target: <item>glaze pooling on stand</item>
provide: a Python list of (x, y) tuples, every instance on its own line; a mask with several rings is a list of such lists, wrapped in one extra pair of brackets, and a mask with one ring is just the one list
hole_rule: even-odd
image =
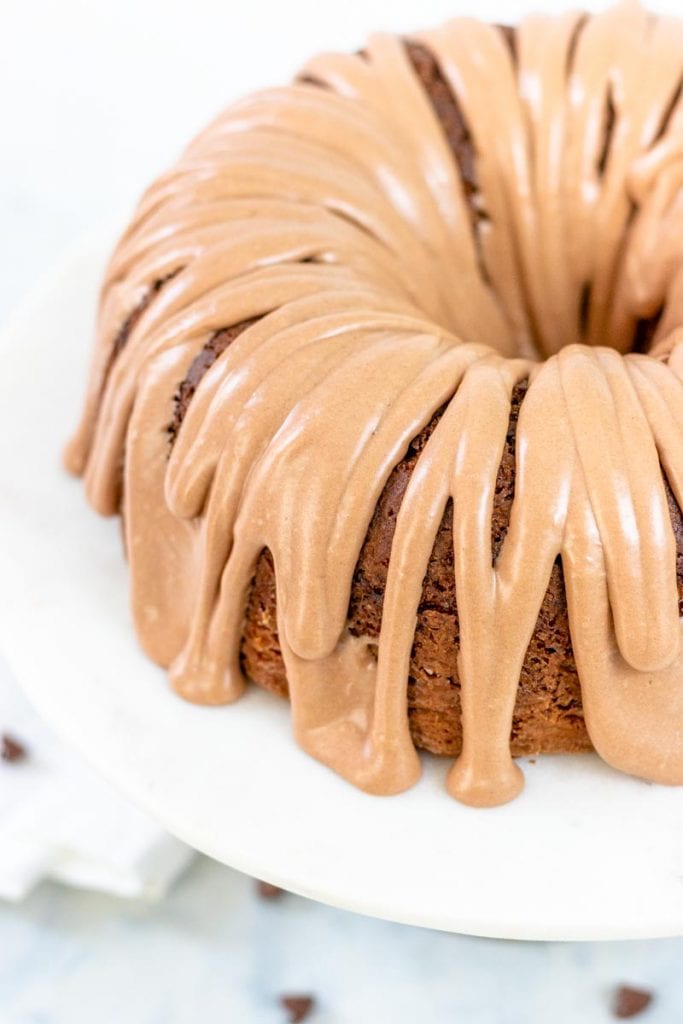
[[(464, 746), (449, 775), (448, 790), (463, 803), (492, 806), (518, 793), (523, 780), (509, 753), (517, 683), (554, 563), (560, 555), (566, 582), (571, 634), (591, 742), (606, 761), (627, 772), (665, 783), (683, 784), (683, 672), (675, 545), (661, 468), (680, 507), (683, 503), (683, 147), (683, 21), (652, 17), (628, 2), (602, 15), (528, 18), (509, 39), (499, 28), (461, 18), (411, 41), (433, 56), (467, 126), (476, 174), (467, 187), (405, 42), (390, 35), (373, 36), (361, 56), (326, 54), (309, 61), (300, 82), (237, 102), (192, 143), (176, 166), (149, 189), (112, 259), (102, 293), (98, 337), (83, 421), (66, 455), (69, 468), (84, 475), (89, 501), (104, 515), (123, 507), (135, 622), (145, 651), (169, 670), (178, 693), (208, 705), (233, 701), (245, 686), (239, 656), (248, 591), (261, 552), (270, 550), (276, 574), (278, 634), (288, 677), (295, 735), (306, 750), (370, 793), (401, 792), (420, 775), (406, 707), (409, 664), (423, 581), (445, 507), (452, 500)], [(347, 626), (351, 581), (374, 510), (394, 466), (440, 410), (400, 504), (391, 551), (378, 641), (350, 635)], [(515, 492), (507, 535), (494, 560), (491, 533), (494, 493), (516, 385), (528, 383), (517, 426)], [(214, 336), (236, 325), (223, 351), (210, 359), (169, 438), (178, 388)], [(639, 322), (661, 312), (649, 355), (630, 354)], [(126, 321), (131, 329), (112, 359), (112, 347)]]

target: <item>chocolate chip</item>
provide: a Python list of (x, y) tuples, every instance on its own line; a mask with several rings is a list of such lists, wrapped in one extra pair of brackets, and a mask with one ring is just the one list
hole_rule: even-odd
[(13, 737), (7, 734), (3, 734), (1, 738), (1, 743), (0, 756), (5, 762), (13, 763), (21, 760), (25, 757), (27, 752), (25, 747), (17, 740)]
[(288, 1013), (290, 1024), (298, 1024), (306, 1019), (314, 1007), (314, 1001), (313, 997), (306, 995), (285, 995), (280, 998), (280, 1003)]
[(616, 991), (614, 995), (613, 1006), (613, 1013), (615, 1017), (624, 1019), (633, 1017), (639, 1014), (649, 1006), (653, 998), (653, 993), (649, 991), (625, 985), (621, 985)]
[(280, 898), (285, 891), (274, 885), (258, 879), (256, 885), (258, 895), (260, 899), (268, 901), (274, 901)]

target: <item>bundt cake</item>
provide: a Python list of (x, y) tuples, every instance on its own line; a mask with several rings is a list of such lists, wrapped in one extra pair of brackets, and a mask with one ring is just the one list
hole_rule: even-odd
[(404, 790), (419, 777), (418, 748), (455, 757), (447, 789), (465, 804), (492, 805), (511, 799), (523, 783), (513, 755), (591, 749), (618, 769), (658, 783), (683, 784), (683, 121), (683, 20), (654, 17), (629, 1), (597, 16), (529, 17), (514, 29), (461, 18), (407, 38), (378, 34), (356, 55), (324, 54), (311, 60), (291, 86), (264, 91), (233, 105), (191, 143), (175, 167), (150, 186), (113, 255), (102, 290), (96, 346), (82, 422), (65, 456), (98, 513), (123, 516), (135, 624), (145, 652), (169, 671), (176, 692), (193, 701), (217, 705), (237, 699), (247, 679), (290, 699), (295, 737), (308, 752), (366, 791), (387, 794)]

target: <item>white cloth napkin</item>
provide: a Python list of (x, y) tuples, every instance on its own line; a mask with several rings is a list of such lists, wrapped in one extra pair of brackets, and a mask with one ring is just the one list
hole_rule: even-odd
[(28, 751), (24, 759), (11, 763), (0, 760), (0, 899), (19, 901), (43, 878), (57, 879), (75, 887), (99, 890), (126, 897), (161, 898), (194, 854), (119, 795), (74, 752), (52, 735), (23, 697), (5, 662), (0, 658), (0, 732), (16, 737)]

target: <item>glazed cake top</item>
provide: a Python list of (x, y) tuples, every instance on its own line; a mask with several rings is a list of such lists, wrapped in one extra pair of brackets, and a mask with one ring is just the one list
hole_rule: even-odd
[[(513, 33), (465, 18), (410, 38), (433, 56), (462, 124), (463, 145), (454, 153), (402, 39), (376, 34), (359, 55), (324, 54), (310, 61), (296, 84), (256, 94), (232, 106), (190, 145), (177, 164), (148, 190), (112, 259), (102, 293), (97, 343), (84, 416), (66, 457), (72, 470), (85, 475), (89, 500), (106, 515), (123, 505), (136, 626), (146, 651), (169, 669), (178, 692), (195, 701), (232, 701), (243, 688), (239, 651), (246, 597), (259, 553), (270, 548), (276, 569), (278, 632), (290, 687), (295, 733), (305, 749), (369, 792), (392, 793), (411, 785), (420, 771), (405, 712), (408, 668), (422, 581), (445, 506), (452, 500), (464, 741), (447, 786), (460, 801), (483, 806), (509, 800), (523, 785), (508, 746), (519, 673), (555, 559), (562, 558), (573, 644), (589, 736), (605, 761), (646, 779), (683, 784), (683, 670), (674, 542), (661, 470), (683, 506), (683, 111), (683, 21), (652, 17), (632, 2), (598, 16), (528, 17)], [(379, 642), (349, 635), (346, 624), (352, 575), (379, 494), (410, 442), (440, 409), (445, 409), (419, 458), (399, 511), (391, 550)], [(494, 561), (491, 542), (492, 502), (515, 385), (529, 381), (518, 424), (515, 493), (507, 536)], [(199, 364), (172, 446), (168, 434), (178, 389)], [(648, 355), (634, 351), (638, 321), (659, 321)], [(237, 325), (222, 352), (214, 338)]]

